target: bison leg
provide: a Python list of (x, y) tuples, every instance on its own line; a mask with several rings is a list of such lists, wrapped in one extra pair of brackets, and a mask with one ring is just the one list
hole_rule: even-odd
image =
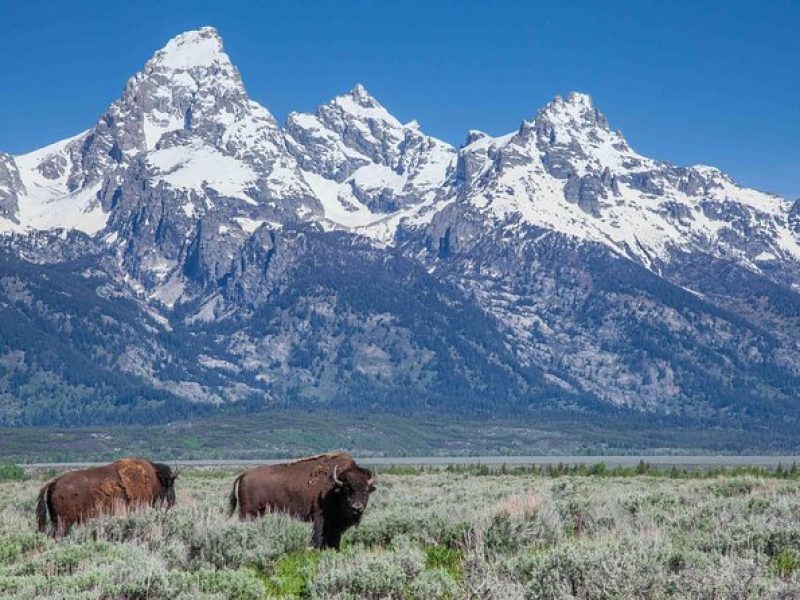
[(329, 532), (326, 534), (323, 546), (325, 548), (332, 548), (338, 552), (340, 549), (340, 545), (342, 533), (337, 531), (335, 532)]
[(340, 527), (337, 527), (335, 523), (330, 520), (323, 519), (324, 524), (323, 528), (321, 549), (326, 549), (330, 548), (339, 551), (341, 538), (343, 533)]
[(325, 546), (324, 519), (321, 514), (313, 516), (312, 546), (317, 549), (323, 549)]
[(63, 519), (59, 518), (56, 523), (52, 523), (49, 535), (54, 539), (60, 539), (66, 536), (69, 532), (73, 524), (71, 520)]

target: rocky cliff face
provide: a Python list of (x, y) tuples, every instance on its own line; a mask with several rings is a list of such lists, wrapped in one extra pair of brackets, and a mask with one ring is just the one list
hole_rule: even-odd
[[(128, 418), (111, 391), (118, 381), (133, 416), (186, 414), (211, 407), (314, 404), (345, 407), (381, 406), (393, 410), (434, 410), (466, 415), (532, 414), (545, 405), (579, 410), (623, 407), (656, 414), (797, 419), (796, 389), (800, 386), (800, 203), (743, 188), (711, 166), (679, 167), (638, 155), (583, 93), (555, 99), (505, 137), (471, 131), (460, 150), (425, 134), (416, 122), (402, 124), (360, 85), (307, 114), (292, 113), (282, 128), (267, 109), (250, 99), (215, 30), (206, 28), (176, 36), (128, 81), (123, 94), (88, 131), (24, 156), (0, 155), (0, 238), (4, 258), (0, 272), (0, 317), (18, 333), (0, 340), (0, 392), (6, 400), (3, 423), (90, 421), (94, 410), (108, 420)], [(91, 357), (92, 369), (70, 370), (72, 354)], [(55, 353), (30, 340), (59, 337)]]
[(19, 202), (18, 199), (19, 194), (25, 192), (15, 160), (11, 155), (0, 152), (0, 217), (10, 221), (14, 223), (18, 223)]

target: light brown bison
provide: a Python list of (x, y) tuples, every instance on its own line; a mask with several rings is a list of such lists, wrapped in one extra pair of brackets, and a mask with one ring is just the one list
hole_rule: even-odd
[(358, 524), (368, 503), (370, 494), (374, 489), (375, 478), (370, 471), (357, 465), (349, 453), (330, 453), (299, 459), (289, 463), (259, 467), (248, 471), (236, 478), (229, 499), (230, 515), (239, 507), (239, 518), (243, 520), (257, 518), (268, 512), (282, 512), (301, 520), (313, 523), (312, 545), (318, 549), (329, 548), (339, 549), (341, 536), (350, 527)]
[(178, 475), (169, 466), (144, 459), (132, 458), (123, 458), (108, 465), (65, 473), (41, 487), (37, 500), (36, 512), (39, 532), (45, 532), (49, 515), (52, 536), (67, 534), (74, 523), (81, 523), (96, 516), (119, 514), (136, 507), (146, 505), (155, 507), (161, 505), (169, 508), (175, 504), (174, 482)]

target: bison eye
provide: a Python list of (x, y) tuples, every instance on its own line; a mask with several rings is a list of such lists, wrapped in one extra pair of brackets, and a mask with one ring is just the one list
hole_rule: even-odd
[(370, 486), (370, 488), (368, 490), (369, 493), (375, 492), (376, 488), (373, 484), (373, 486)]

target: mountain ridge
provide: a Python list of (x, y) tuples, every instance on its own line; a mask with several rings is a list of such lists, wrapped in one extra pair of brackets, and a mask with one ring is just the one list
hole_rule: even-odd
[[(744, 188), (712, 166), (679, 167), (639, 155), (584, 93), (558, 96), (509, 134), (495, 137), (473, 129), (459, 149), (424, 133), (417, 122), (401, 123), (360, 84), (309, 113), (290, 113), (282, 127), (267, 109), (250, 98), (215, 29), (208, 27), (176, 36), (127, 82), (124, 92), (88, 131), (25, 155), (0, 154), (0, 232), (6, 263), (0, 275), (0, 306), (9, 320), (23, 314), (44, 331), (65, 331), (68, 344), (92, 355), (103, 373), (121, 372), (147, 391), (133, 405), (147, 404), (160, 393), (177, 404), (271, 406), (288, 402), (354, 409), (365, 405), (475, 414), (534, 414), (538, 406), (601, 410), (603, 406), (674, 415), (796, 419), (800, 364), (800, 203)], [(34, 379), (46, 399), (65, 393), (92, 399), (91, 382), (64, 378), (65, 364), (49, 371), (19, 339), (0, 344), (0, 379), (0, 392), (8, 403), (1, 422), (29, 424), (47, 418), (45, 408), (27, 409)], [(44, 291), (36, 264), (57, 266), (79, 257), (84, 265), (70, 289), (95, 309), (75, 321), (92, 333), (76, 339), (69, 308)], [(154, 336), (125, 339), (124, 331), (138, 331), (137, 320), (148, 323)], [(132, 308), (119, 317), (108, 314), (114, 298)]]

